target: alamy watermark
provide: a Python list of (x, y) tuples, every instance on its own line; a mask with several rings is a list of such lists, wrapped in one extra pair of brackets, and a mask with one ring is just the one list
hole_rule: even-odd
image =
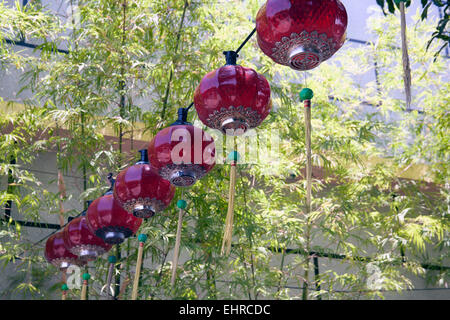
[[(82, 276), (83, 272), (82, 268), (76, 265), (71, 265), (67, 268), (66, 272), (67, 278), (66, 282), (68, 289), (72, 290), (75, 289), (81, 289), (82, 285)], [(115, 291), (114, 290), (114, 284), (110, 284), (109, 288), (108, 289), (106, 283), (101, 289), (101, 294), (105, 296), (114, 296)], [(91, 274), (91, 281), (95, 279)]]
[(366, 266), (366, 271), (369, 276), (366, 282), (367, 288), (370, 290), (375, 290), (373, 291), (381, 290), (383, 285), (383, 280), (382, 273), (380, 269), (376, 264), (372, 263), (368, 263)]
[(201, 129), (198, 128), (202, 126), (200, 123), (194, 123), (195, 128), (193, 134), (183, 128), (177, 129), (172, 132), (171, 141), (176, 143), (171, 152), (171, 159), (173, 163), (178, 164), (182, 163), (191, 164), (211, 164), (215, 162), (217, 164), (223, 164), (227, 162), (228, 155), (233, 151), (238, 151), (239, 155), (239, 164), (260, 164), (269, 165), (281, 158), (280, 149), (280, 133), (278, 129), (265, 130), (257, 129), (249, 130), (243, 134), (235, 137), (235, 133), (228, 130), (226, 136), (215, 130), (207, 130), (203, 135)]

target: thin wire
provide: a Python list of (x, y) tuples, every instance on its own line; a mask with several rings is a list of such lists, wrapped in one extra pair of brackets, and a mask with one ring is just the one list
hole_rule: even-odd
[[(40, 243), (44, 240), (48, 238), (52, 235), (64, 228), (66, 225), (70, 223), (70, 221), (68, 221), (68, 222), (63, 225), (62, 225), (60, 229), (57, 229), (52, 232), (43, 238), (33, 244), (32, 244), (31, 248), (35, 247), (36, 245)], [(84, 211), (80, 212), (80, 213), (73, 217), (74, 219), (82, 215)]]
[[(43, 238), (33, 244), (32, 244), (31, 248), (32, 248), (43, 241), (44, 240), (48, 238), (52, 235), (64, 228), (65, 226), (71, 222), (71, 220), (69, 221), (63, 225), (62, 225), (60, 229), (57, 229), (52, 232)], [(114, 181), (112, 172), (111, 174), (110, 172), (107, 177), (107, 178), (111, 184), (111, 186), (109, 190), (106, 192), (111, 191), (112, 191), (113, 185), (113, 181)], [(87, 209), (86, 209), (74, 216), (73, 219), (80, 217)]]
[[(331, 293), (360, 293), (381, 292), (399, 292), (396, 290), (381, 289), (379, 290), (338, 290), (322, 289), (318, 289), (310, 286), (309, 290), (316, 291), (323, 291)], [(415, 291), (423, 291), (444, 290), (450, 290), (450, 288), (407, 288), (407, 289), (400, 290), (403, 291), (410, 292)], [(285, 284), (284, 288), (291, 289), (299, 290), (303, 289), (302, 287), (286, 285)], [(228, 280), (224, 280), (218, 279), (217, 282), (226, 283), (233, 283), (233, 281)], [(205, 278), (200, 280), (205, 281)], [(272, 287), (277, 287), (275, 286), (269, 286)]]
[[(255, 33), (256, 32), (256, 28), (254, 28), (250, 33), (240, 45), (236, 51), (234, 52), (239, 53), (242, 48), (243, 48), (252, 37)], [(192, 101), (186, 110), (189, 111), (194, 105), (194, 101), (193, 103)]]
[(240, 51), (251, 38), (254, 34), (256, 32), (256, 28), (255, 27), (252, 31), (243, 42), (238, 48), (236, 51), (236, 53), (239, 53)]
[(187, 111), (189, 111), (192, 107), (193, 105), (194, 107), (194, 102), (191, 102), (191, 103), (186, 110)]

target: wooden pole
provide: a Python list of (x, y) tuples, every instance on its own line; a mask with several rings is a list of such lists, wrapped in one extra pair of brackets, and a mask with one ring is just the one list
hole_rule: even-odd
[(183, 220), (184, 210), (186, 207), (186, 201), (180, 199), (177, 203), (178, 209), (179, 207), (178, 223), (177, 227), (176, 240), (174, 249), (174, 253), (172, 267), (171, 284), (172, 288), (174, 287), (176, 280), (176, 276), (178, 263), (179, 255), (181, 240), (181, 235)]
[(304, 88), (300, 93), (300, 98), (304, 103), (305, 131), (305, 135), (306, 163), (306, 200), (305, 205), (306, 227), (305, 237), (306, 241), (307, 260), (304, 275), (304, 282), (302, 296), (303, 300), (308, 300), (308, 288), (309, 270), (309, 266), (310, 256), (309, 258), (310, 245), (311, 229), (309, 221), (309, 216), (311, 212), (312, 186), (312, 163), (311, 140), (311, 133), (312, 129), (311, 122), (311, 100), (313, 97), (313, 91), (308, 88)]
[(81, 300), (86, 300), (87, 292), (87, 281), (85, 280), (83, 280), (83, 282), (81, 294)]
[(90, 278), (90, 274), (88, 273), (84, 273), (83, 276), (83, 282), (81, 292), (81, 300), (87, 300), (87, 295), (88, 281)]
[(62, 292), (62, 298), (60, 299), (64, 300), (67, 300), (67, 295), (68, 287), (66, 283), (63, 283), (62, 288), (61, 286)]
[(115, 256), (113, 255), (112, 255), (108, 257), (109, 267), (108, 272), (106, 285), (107, 299), (109, 300), (113, 300), (114, 296), (115, 295), (110, 293), (112, 292), (110, 292), (113, 275), (115, 264), (117, 260)]
[(307, 159), (306, 166), (306, 183), (307, 181), (306, 188), (306, 214), (309, 214), (311, 211), (311, 205), (312, 183), (312, 170), (311, 147), (311, 100), (304, 100), (305, 126), (305, 132), (306, 136), (305, 140), (306, 154)]
[(232, 152), (233, 158), (231, 163), (230, 174), (229, 198), (228, 203), (228, 209), (226, 218), (224, 235), (222, 245), (221, 251), (221, 255), (229, 255), (231, 250), (231, 246), (233, 229), (234, 213), (235, 191), (236, 180), (237, 160), (238, 155), (237, 151)]
[[(304, 103), (305, 125), (305, 142), (307, 162), (306, 163), (306, 197), (305, 212), (307, 221), (306, 232), (305, 234), (307, 251), (309, 250), (310, 227), (308, 222), (311, 209), (311, 200), (312, 178), (312, 171), (311, 148), (311, 100), (305, 100)], [(303, 300), (308, 300), (308, 289), (309, 267), (309, 252), (308, 254), (307, 261), (307, 265), (305, 269), (304, 278), (303, 294), (302, 295)]]
[(147, 239), (147, 235), (143, 234), (140, 234), (138, 238), (139, 240), (138, 256), (137, 259), (136, 270), (133, 285), (132, 296), (132, 300), (136, 300), (138, 295), (139, 280), (141, 271), (142, 262), (143, 260), (144, 244)]

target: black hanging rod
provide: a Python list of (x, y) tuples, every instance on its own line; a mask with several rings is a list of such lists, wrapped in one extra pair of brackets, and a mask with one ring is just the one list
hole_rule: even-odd
[[(236, 51), (234, 51), (236, 55), (237, 57), (237, 55), (240, 51), (247, 43), (252, 37), (255, 33), (256, 32), (256, 28), (254, 28), (250, 33), (240, 45)], [(186, 108), (186, 112), (187, 112), (194, 106), (194, 102), (191, 102), (189, 106)], [(225, 54), (226, 50), (224, 53)]]
[(15, 220), (11, 219), (9, 222), (8, 220), (3, 218), (1, 220), (12, 225), (20, 225), (20, 226), (37, 228), (46, 229), (54, 229), (58, 230), (62, 227), (58, 224), (57, 224), (41, 222), (25, 221), (21, 220)]

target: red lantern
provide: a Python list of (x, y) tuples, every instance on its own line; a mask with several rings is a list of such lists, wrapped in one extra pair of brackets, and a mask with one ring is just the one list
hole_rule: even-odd
[(78, 256), (82, 260), (86, 261), (95, 260), (95, 259), (111, 249), (111, 245), (107, 244), (103, 240), (92, 233), (87, 224), (86, 217), (79, 217), (74, 219), (64, 228), (63, 233), (64, 244), (70, 252)]
[(95, 200), (89, 207), (87, 213), (87, 218), (88, 226), (94, 234), (109, 244), (118, 244), (123, 242), (127, 238), (135, 234), (139, 228), (142, 222), (142, 219), (136, 217), (124, 210), (114, 198), (111, 190), (103, 196)]
[(157, 170), (161, 177), (167, 180), (172, 184), (180, 187), (193, 185), (197, 180), (201, 178), (215, 166), (215, 145), (212, 137), (199, 128), (195, 127), (186, 121), (187, 115), (187, 110), (183, 108), (179, 108), (179, 119), (175, 123), (159, 132), (152, 140), (149, 145), (148, 150), (151, 165)]
[(170, 184), (170, 182), (162, 178), (153, 170), (148, 161), (148, 154), (147, 150), (140, 150), (141, 154), (141, 161), (119, 173), (114, 186), (114, 197), (125, 210), (137, 217), (142, 218), (150, 218), (156, 213), (165, 209), (170, 203), (174, 196), (175, 191), (175, 187)]
[(259, 10), (256, 18), (257, 40), (262, 51), (277, 63), (289, 66), (296, 70), (307, 70), (315, 68), (322, 62), (330, 58), (345, 43), (347, 23), (347, 13), (343, 4), (338, 0), (267, 0), (266, 4)]
[(220, 130), (225, 134), (232, 135), (240, 135), (246, 132), (248, 129), (257, 127), (269, 114), (271, 107), (271, 101), (270, 97), (271, 93), (270, 87), (265, 77), (253, 70), (236, 64), (237, 54), (233, 51), (224, 52), (227, 58), (227, 64), (220, 68), (207, 74), (201, 81), (194, 94), (194, 103), (200, 120), (208, 127)]
[(44, 254), (47, 261), (57, 267), (61, 270), (65, 270), (71, 265), (82, 265), (86, 263), (81, 260), (77, 256), (73, 254), (65, 247), (62, 232), (58, 232), (53, 235), (49, 237), (46, 243), (45, 252)]

